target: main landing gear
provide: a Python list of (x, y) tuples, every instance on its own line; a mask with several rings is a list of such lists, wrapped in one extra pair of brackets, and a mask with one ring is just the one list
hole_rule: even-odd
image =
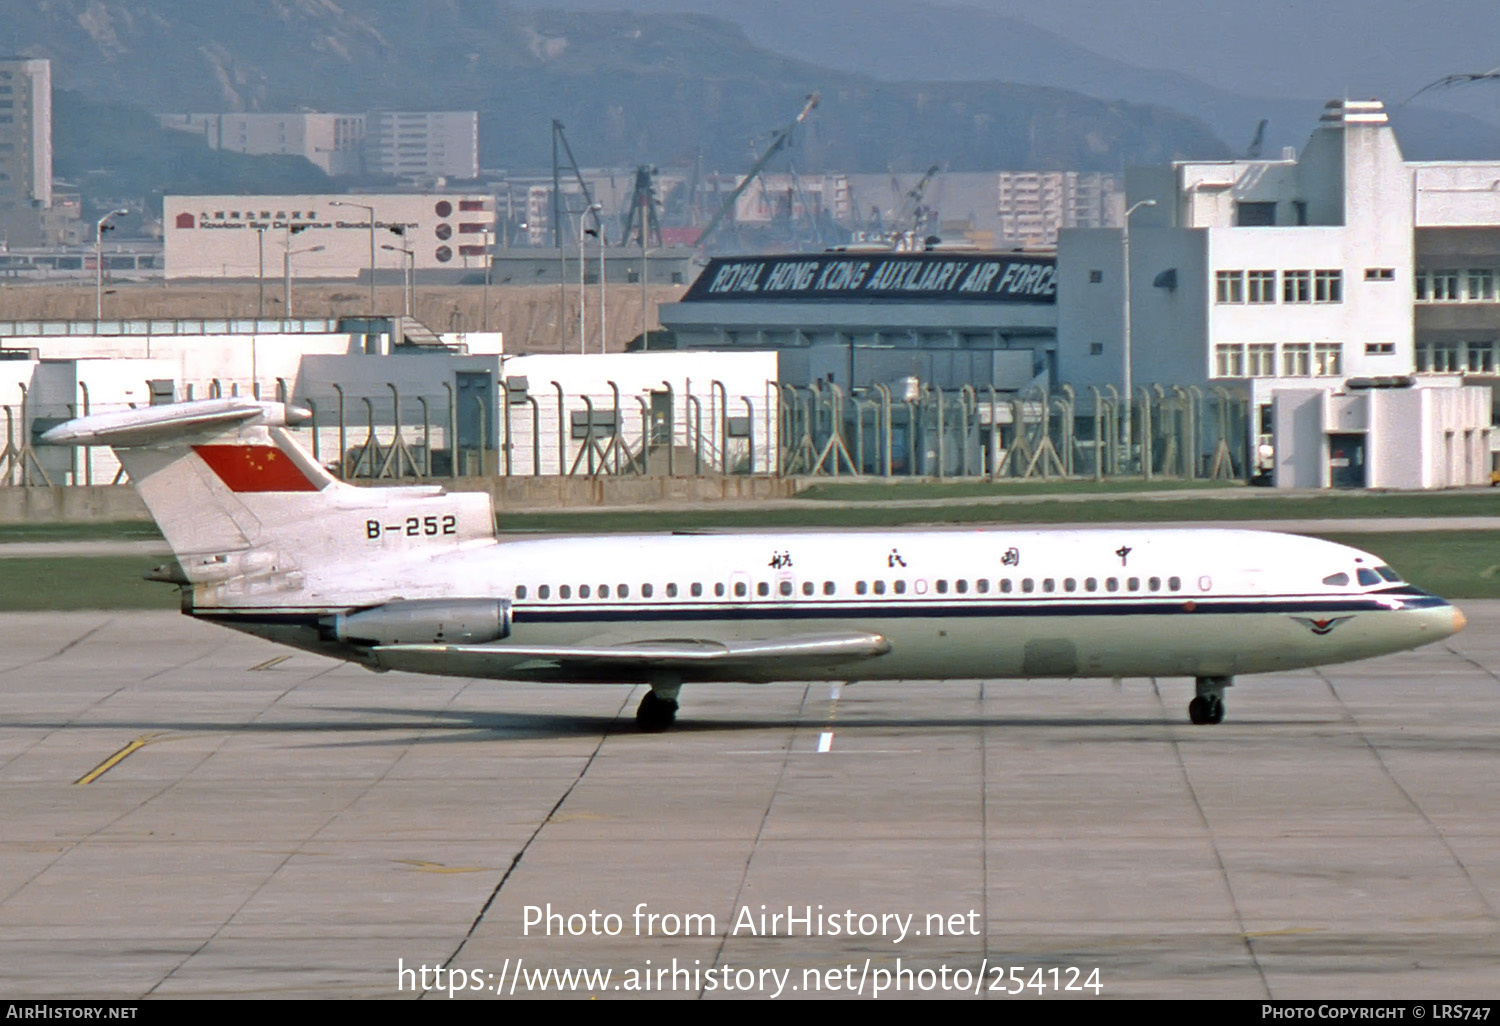
[(1223, 690), (1233, 684), (1233, 677), (1197, 677), (1196, 682), (1196, 697), (1189, 703), (1188, 711), (1191, 722), (1196, 725), (1218, 724), (1223, 721), (1225, 710)]
[(663, 732), (673, 725), (678, 708), (677, 696), (681, 684), (672, 685), (655, 685), (643, 696), (636, 713), (636, 721), (639, 729), (643, 732)]

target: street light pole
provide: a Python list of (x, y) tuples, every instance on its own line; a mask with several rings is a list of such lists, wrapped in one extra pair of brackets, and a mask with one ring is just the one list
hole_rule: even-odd
[(1130, 217), (1139, 208), (1156, 206), (1156, 199), (1147, 199), (1136, 202), (1127, 209), (1122, 220), (1122, 335), (1123, 387), (1124, 399), (1123, 438), (1127, 459), (1132, 442), (1132, 402), (1133, 374), (1131, 340), (1131, 314), (1129, 224)]
[(334, 200), (329, 202), (334, 206), (344, 206), (360, 208), (368, 212), (369, 216), (368, 226), (369, 230), (370, 310), (370, 314), (373, 318), (376, 311), (376, 292), (375, 279), (376, 257), (375, 226), (375, 210), (373, 206), (349, 201)]
[(487, 230), (484, 234), (485, 242), (485, 251), (484, 255), (485, 269), (482, 321), (482, 330), (488, 333), (489, 313), (489, 296), (492, 273), (492, 263), (493, 257), (494, 235), (492, 231)]
[(264, 260), (264, 241), (265, 227), (256, 227), (258, 239), (258, 294), (257, 315), (258, 319), (264, 319), (264, 277), (265, 273)]
[[(586, 263), (584, 249), (587, 221), (589, 214), (593, 214), (598, 225), (597, 213), (601, 208), (599, 204), (591, 204), (580, 215), (578, 242), (579, 284), (580, 284), (579, 299), (580, 310), (579, 315), (580, 355), (585, 354), (586, 324), (586, 278), (585, 271)], [(594, 233), (598, 234), (597, 227)]]
[(96, 322), (102, 319), (102, 272), (103, 268), (102, 259), (102, 233), (107, 228), (112, 229), (113, 225), (107, 225), (110, 219), (117, 216), (123, 216), (129, 212), (124, 209), (115, 209), (99, 218), (96, 225)]
[(284, 256), (284, 315), (289, 321), (293, 316), (293, 310), (291, 280), (291, 256), (298, 254), (316, 252), (324, 250), (325, 246), (319, 245), (297, 250), (292, 250), (290, 242), (290, 235), (288, 235)]
[(403, 316), (409, 319), (412, 315), (413, 298), (412, 293), (412, 279), (414, 260), (414, 251), (405, 247), (383, 244), (382, 249), (403, 253), (406, 257), (403, 284)]
[(648, 250), (645, 245), (644, 234), (642, 240), (640, 280), (642, 299), (641, 328), (641, 351), (649, 351), (649, 322), (648, 318), (649, 306), (647, 283), (648, 264), (647, 259), (649, 253), (656, 250)]
[(601, 353), (605, 353), (607, 349), (607, 315), (606, 304), (607, 300), (606, 271), (607, 230), (601, 221), (599, 228), (599, 240), (600, 244), (599, 265), (600, 313)]

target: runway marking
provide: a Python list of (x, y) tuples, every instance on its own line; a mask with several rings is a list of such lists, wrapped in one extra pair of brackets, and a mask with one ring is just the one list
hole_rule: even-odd
[(828, 753), (831, 749), (833, 735), (833, 731), (825, 731), (821, 733), (817, 751), (820, 753)]
[(1245, 932), (1242, 936), (1248, 939), (1264, 938), (1269, 937), (1298, 935), (1324, 932), (1324, 927), (1293, 927), (1276, 930)]
[(250, 671), (269, 671), (293, 657), (290, 655), (281, 655), (267, 660), (257, 665), (250, 667)]
[(451, 867), (437, 862), (409, 859), (396, 859), (397, 863), (413, 867), (419, 871), (440, 874), (458, 874), (484, 872), (490, 871), (489, 867)]
[(93, 782), (113, 768), (134, 752), (147, 745), (161, 739), (160, 733), (146, 735), (131, 742), (126, 745), (95, 767), (85, 775), (74, 781), (74, 786), (85, 786)]

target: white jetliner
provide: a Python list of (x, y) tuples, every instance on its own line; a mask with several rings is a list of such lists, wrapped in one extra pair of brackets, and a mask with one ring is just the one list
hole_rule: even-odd
[(177, 557), (151, 576), (181, 585), (183, 612), (290, 645), (387, 670), (539, 682), (649, 684), (636, 716), (643, 730), (670, 726), (683, 683), (736, 681), (1189, 676), (1197, 679), (1189, 714), (1193, 723), (1219, 723), (1233, 676), (1349, 661), (1429, 644), (1463, 629), (1464, 615), (1446, 601), (1406, 584), (1374, 555), (1320, 540), (1256, 531), (1143, 529), (802, 531), (590, 536), (497, 541), (491, 499), (484, 493), (446, 493), (439, 487), (355, 487), (337, 481), (294, 442), (288, 429), (307, 413), (278, 403), (217, 399), (90, 416), (51, 429), (44, 442), (113, 446)]

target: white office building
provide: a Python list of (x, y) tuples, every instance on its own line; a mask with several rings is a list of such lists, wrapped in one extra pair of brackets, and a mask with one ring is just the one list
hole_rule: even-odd
[[(1416, 385), (1461, 384), (1457, 374), (1493, 375), (1500, 319), (1494, 284), (1500, 261), (1500, 162), (1406, 163), (1380, 101), (1331, 101), (1301, 155), (1287, 150), (1279, 160), (1189, 161), (1126, 172), (1127, 234), (1118, 228), (1060, 232), (1058, 261), (1058, 375), (1076, 387), (1163, 384), (1210, 386), (1218, 383), (1248, 386), (1263, 435), (1273, 433), (1272, 395), (1290, 389), (1343, 390), (1352, 379), (1398, 380), (1416, 373)], [(1476, 480), (1484, 461), (1456, 459), (1457, 471), (1436, 478), (1458, 484), (1469, 465)], [(1396, 420), (1370, 416), (1371, 431), (1393, 429)], [(1488, 417), (1460, 431), (1482, 432), (1488, 448)], [(1371, 438), (1370, 459), (1383, 448)], [(1376, 467), (1365, 480), (1383, 477)]]

